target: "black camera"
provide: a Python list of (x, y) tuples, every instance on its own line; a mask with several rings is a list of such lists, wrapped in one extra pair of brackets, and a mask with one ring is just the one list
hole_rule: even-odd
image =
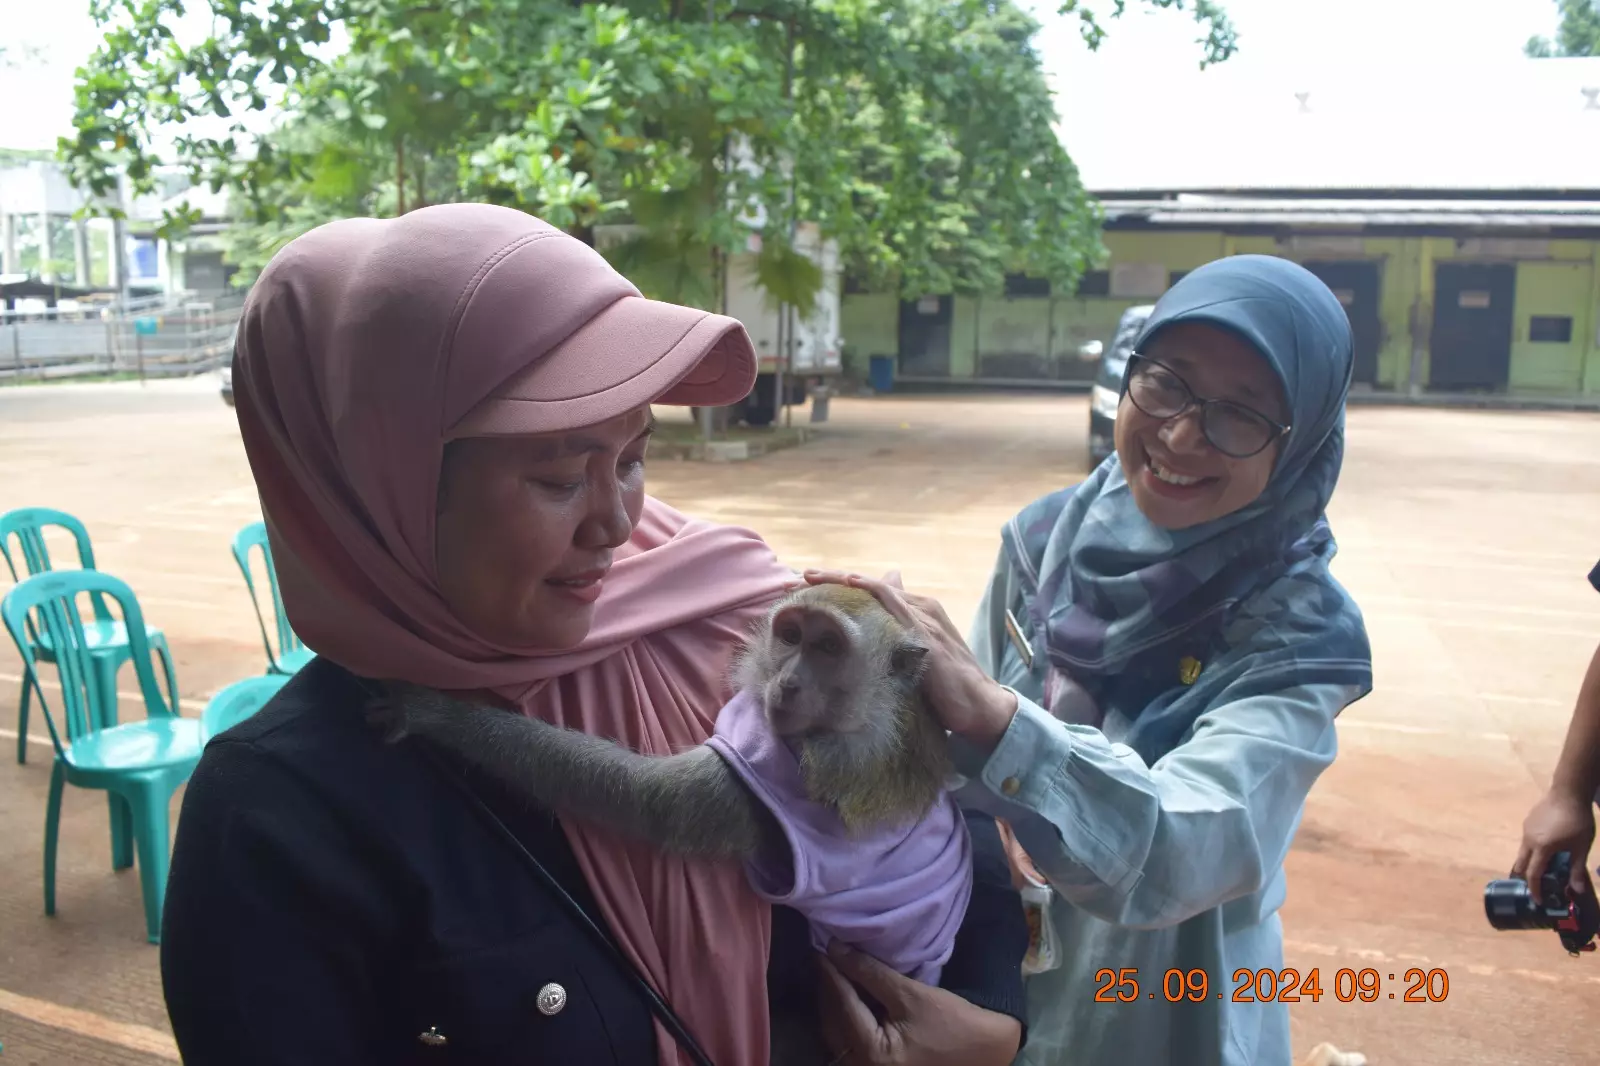
[(1565, 949), (1573, 955), (1596, 949), (1595, 938), (1600, 932), (1600, 903), (1592, 893), (1579, 895), (1570, 891), (1571, 855), (1561, 851), (1551, 858), (1540, 878), (1537, 895), (1525, 880), (1517, 878), (1494, 880), (1486, 886), (1484, 900), (1486, 915), (1491, 926), (1498, 930), (1554, 929)]

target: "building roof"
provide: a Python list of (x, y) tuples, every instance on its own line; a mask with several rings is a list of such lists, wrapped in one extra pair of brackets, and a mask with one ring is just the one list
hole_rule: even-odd
[[(11, 165), (0, 165), (0, 213), (34, 215), (44, 212), (59, 215), (71, 214), (88, 204), (89, 196), (72, 185), (63, 166), (54, 160), (30, 160)], [(131, 225), (160, 223), (167, 209), (175, 210), (185, 205), (200, 210), (205, 219), (226, 219), (229, 215), (227, 193), (214, 193), (206, 185), (192, 186), (186, 174), (176, 167), (159, 168), (156, 174), (158, 186), (156, 192), (127, 197), (124, 181), (114, 199), (126, 209)]]
[(1098, 195), (1171, 192), (1346, 191), (1593, 193), (1600, 200), (1600, 58), (1522, 59), (1491, 67), (1418, 63), (1403, 70), (1335, 66), (1302, 74), (1229, 72), (1226, 64), (1204, 72), (1165, 73), (1151, 84), (1109, 86), (1105, 98), (1068, 107), (1061, 134), (1087, 188)]
[[(33, 298), (75, 298), (87, 296), (96, 290), (90, 288), (44, 281), (30, 277), (24, 277), (20, 280), (0, 281), (0, 299)], [(14, 274), (3, 277), (16, 278)]]
[(1192, 226), (1302, 226), (1332, 228), (1382, 228), (1442, 226), (1500, 230), (1600, 230), (1600, 200), (1351, 199), (1314, 197), (1274, 197), (1179, 194), (1161, 198), (1114, 198), (1101, 201), (1108, 223)]

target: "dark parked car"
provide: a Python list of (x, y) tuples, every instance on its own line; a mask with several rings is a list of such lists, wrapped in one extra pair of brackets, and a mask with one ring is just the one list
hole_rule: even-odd
[(1091, 392), (1088, 448), (1092, 466), (1099, 466), (1114, 450), (1114, 424), (1121, 394), (1122, 380), (1135, 338), (1153, 310), (1153, 304), (1130, 307), (1120, 319), (1113, 342), (1103, 355)]

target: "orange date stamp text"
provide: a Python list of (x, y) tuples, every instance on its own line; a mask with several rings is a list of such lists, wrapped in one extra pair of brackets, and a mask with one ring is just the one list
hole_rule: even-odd
[(1319, 967), (1302, 973), (1299, 969), (1236, 969), (1228, 982), (1212, 981), (1205, 968), (1169, 968), (1156, 979), (1142, 978), (1138, 968), (1101, 968), (1095, 974), (1094, 1002), (1129, 1003), (1144, 1000), (1163, 1000), (1170, 1003), (1200, 1002), (1210, 998), (1240, 1003), (1282, 1003), (1319, 1002), (1325, 994), (1343, 1003), (1390, 1001), (1410, 1003), (1440, 1003), (1448, 997), (1449, 981), (1447, 970), (1413, 967), (1402, 972), (1381, 971), (1376, 968), (1339, 968), (1325, 987)]

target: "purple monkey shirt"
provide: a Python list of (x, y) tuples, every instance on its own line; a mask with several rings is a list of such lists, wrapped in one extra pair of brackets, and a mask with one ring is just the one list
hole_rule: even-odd
[(969, 903), (972, 887), (971, 843), (964, 817), (948, 792), (916, 823), (872, 830), (852, 839), (837, 813), (807, 797), (797, 755), (770, 729), (759, 699), (742, 691), (721, 710), (708, 744), (722, 756), (771, 811), (789, 838), (794, 877), (750, 861), (745, 870), (755, 892), (769, 903), (790, 906), (809, 918), (813, 946), (822, 951), (835, 938), (926, 984), (937, 985)]

